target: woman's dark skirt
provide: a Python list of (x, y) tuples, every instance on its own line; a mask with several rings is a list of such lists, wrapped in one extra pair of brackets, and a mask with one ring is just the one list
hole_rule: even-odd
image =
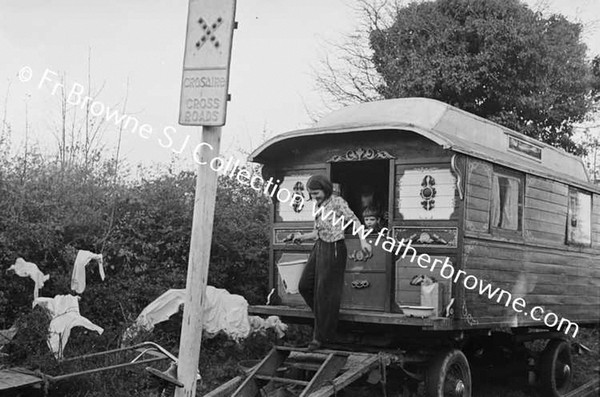
[(322, 343), (334, 340), (337, 327), (347, 254), (347, 249), (343, 239), (330, 243), (318, 239), (314, 245), (303, 273), (299, 282), (299, 292), (313, 312), (315, 317), (314, 328), (314, 339)]

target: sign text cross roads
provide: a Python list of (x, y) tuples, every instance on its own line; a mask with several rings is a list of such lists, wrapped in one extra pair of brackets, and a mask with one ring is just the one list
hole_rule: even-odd
[(225, 124), (228, 89), (229, 67), (234, 25), (235, 5), (235, 0), (190, 0), (187, 27), (180, 106), (179, 121), (180, 125), (221, 126)]

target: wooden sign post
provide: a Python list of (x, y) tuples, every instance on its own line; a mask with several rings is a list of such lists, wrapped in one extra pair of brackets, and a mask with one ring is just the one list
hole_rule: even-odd
[(194, 125), (203, 126), (202, 135), (202, 147), (198, 164), (195, 198), (183, 318), (179, 350), (179, 359), (177, 377), (184, 387), (176, 389), (175, 397), (196, 397), (197, 374), (203, 325), (203, 310), (209, 265), (218, 175), (208, 165), (213, 158), (219, 155), (221, 134), (221, 126), (225, 124), (228, 89), (229, 68), (235, 15), (236, 0), (190, 0), (189, 5), (182, 83), (179, 123), (183, 125)]

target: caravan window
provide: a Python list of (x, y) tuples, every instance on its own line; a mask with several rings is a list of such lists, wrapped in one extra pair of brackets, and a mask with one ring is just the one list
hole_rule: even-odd
[(591, 245), (591, 207), (592, 205), (591, 194), (583, 192), (569, 187), (569, 199), (567, 225), (567, 243), (570, 244)]
[(490, 220), (491, 228), (501, 229), (513, 231), (522, 231), (523, 195), (523, 177), (512, 173), (498, 172), (495, 170), (493, 174), (492, 183), (492, 194)]

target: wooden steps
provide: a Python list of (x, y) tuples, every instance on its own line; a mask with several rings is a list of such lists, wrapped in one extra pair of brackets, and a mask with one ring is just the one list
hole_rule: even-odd
[[(248, 374), (245, 378), (237, 377), (209, 393), (204, 397), (219, 397), (223, 396), (240, 397), (246, 397), (267, 396), (276, 393), (278, 389), (285, 388), (287, 392), (299, 397), (326, 397), (334, 394), (371, 370), (379, 367), (379, 358), (378, 354), (358, 353), (325, 349), (309, 352), (305, 349), (280, 346), (272, 349)], [(305, 374), (307, 378), (300, 379)]]

